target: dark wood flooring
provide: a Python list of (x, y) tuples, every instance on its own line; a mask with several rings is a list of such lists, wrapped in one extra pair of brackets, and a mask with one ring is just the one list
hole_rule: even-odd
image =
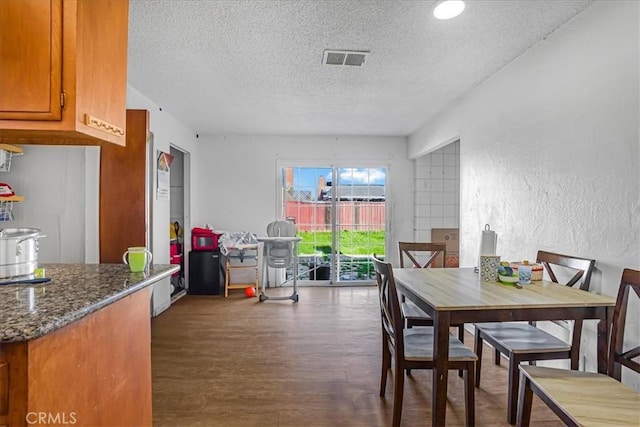
[[(154, 426), (263, 426), (286, 427), (390, 426), (392, 410), (392, 381), (388, 381), (385, 399), (378, 395), (381, 358), (380, 318), (377, 290), (373, 287), (300, 287), (300, 302), (270, 300), (260, 304), (256, 298), (246, 298), (242, 291), (233, 291), (227, 299), (211, 296), (186, 296), (152, 321), (153, 410)], [(485, 350), (484, 355), (482, 387), (476, 390), (476, 418), (478, 426), (506, 426), (506, 364), (494, 366), (491, 351)], [(431, 371), (414, 371), (405, 383), (402, 426), (431, 426)], [(448, 391), (447, 425), (464, 425), (464, 406), (462, 380), (451, 370)], [(563, 426), (549, 409), (534, 397), (532, 426)], [(291, 288), (269, 290), (268, 294), (291, 293)], [(472, 349), (472, 336), (467, 334), (466, 344)]]

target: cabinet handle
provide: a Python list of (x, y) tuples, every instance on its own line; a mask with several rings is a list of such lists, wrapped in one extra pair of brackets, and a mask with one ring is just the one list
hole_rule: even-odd
[(88, 114), (85, 114), (84, 119), (84, 124), (88, 126), (99, 130), (108, 133), (119, 136), (124, 136), (125, 134), (124, 130), (119, 127), (104, 121)]

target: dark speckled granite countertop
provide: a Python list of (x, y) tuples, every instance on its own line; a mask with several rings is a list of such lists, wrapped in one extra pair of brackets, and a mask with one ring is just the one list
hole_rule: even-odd
[(0, 285), (0, 342), (14, 342), (31, 340), (56, 330), (126, 296), (144, 288), (161, 279), (169, 276), (180, 268), (176, 265), (152, 265), (147, 273), (131, 273), (128, 266), (124, 264), (44, 264), (46, 276), (52, 279), (49, 283), (39, 284)]

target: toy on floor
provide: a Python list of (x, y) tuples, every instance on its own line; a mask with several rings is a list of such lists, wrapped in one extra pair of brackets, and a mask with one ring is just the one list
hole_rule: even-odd
[(256, 295), (256, 291), (254, 287), (252, 286), (247, 286), (245, 289), (245, 294), (247, 298), (255, 297)]

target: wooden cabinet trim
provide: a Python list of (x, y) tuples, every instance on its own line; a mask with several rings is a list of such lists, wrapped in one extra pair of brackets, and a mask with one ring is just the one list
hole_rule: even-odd
[(88, 114), (85, 114), (85, 119), (84, 121), (87, 126), (95, 128), (104, 132), (119, 136), (125, 136), (125, 131), (121, 128), (98, 118), (92, 116)]

